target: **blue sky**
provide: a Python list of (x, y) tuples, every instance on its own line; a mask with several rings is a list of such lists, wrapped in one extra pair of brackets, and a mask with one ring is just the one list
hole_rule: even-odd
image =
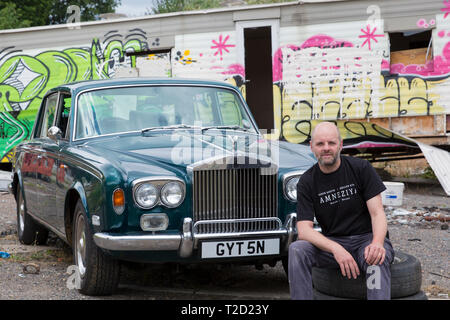
[(153, 1), (151, 0), (121, 0), (122, 4), (116, 8), (116, 13), (123, 13), (131, 17), (136, 16), (142, 16), (147, 11), (151, 11), (151, 9)]

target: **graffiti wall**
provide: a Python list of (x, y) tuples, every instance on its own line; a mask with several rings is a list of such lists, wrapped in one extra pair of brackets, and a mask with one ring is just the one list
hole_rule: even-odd
[[(301, 143), (309, 137), (311, 130), (311, 120), (359, 119), (432, 115), (450, 113), (450, 105), (448, 101), (450, 54), (449, 56), (450, 43), (446, 37), (450, 35), (448, 22), (442, 14), (425, 28), (433, 27), (433, 44), (427, 63), (414, 65), (390, 64), (389, 34), (384, 32), (382, 20), (341, 23), (303, 27), (284, 28), (280, 32), (285, 35), (274, 59), (273, 90), (279, 101), (275, 102), (275, 113), (278, 117), (276, 123), (280, 132), (280, 138), (290, 142)], [(418, 22), (418, 28), (425, 25), (423, 19)]]
[(151, 37), (142, 29), (133, 29), (127, 34), (119, 34), (115, 31), (108, 32), (81, 47), (63, 48), (48, 48), (25, 51), (12, 47), (0, 48), (0, 158), (3, 163), (12, 161), (14, 147), (30, 136), (36, 114), (43, 97), (48, 90), (59, 85), (75, 81), (112, 78), (123, 68), (141, 68), (140, 76), (165, 76), (196, 77), (225, 80), (239, 86), (243, 84), (243, 68), (236, 64), (236, 60), (234, 33), (218, 33), (176, 37), (177, 45), (170, 52), (138, 56), (130, 55), (131, 52), (147, 51), (150, 43), (154, 49), (159, 43), (158, 37)]
[(48, 48), (29, 51), (23, 51), (19, 48), (12, 47), (0, 48), (0, 158), (3, 163), (11, 160), (13, 148), (23, 140), (29, 137), (34, 123), (35, 116), (44, 95), (49, 89), (62, 84), (70, 82), (91, 79), (102, 79), (114, 76), (117, 66), (124, 64), (131, 65), (135, 64), (134, 57), (126, 56), (126, 52), (146, 50), (147, 38), (143, 30), (135, 29), (129, 31), (134, 34), (131, 38), (112, 32), (94, 39), (84, 47), (62, 48)]
[[(341, 120), (450, 114), (450, 16), (446, 10), (431, 20), (420, 19), (417, 23), (418, 30), (433, 29), (433, 41), (426, 61), (422, 64), (390, 63), (390, 35), (383, 30), (384, 23), (375, 7), (371, 15), (359, 21), (301, 26), (281, 27), (273, 56), (273, 110), (263, 110), (274, 114), (276, 138), (296, 143), (305, 142), (309, 137), (313, 124), (319, 120)], [(238, 51), (238, 29), (225, 31), (174, 35), (174, 47), (167, 51), (149, 55), (133, 55), (129, 53), (157, 48), (160, 41), (159, 36), (143, 29), (136, 28), (122, 34), (114, 30), (93, 36), (82, 46), (25, 50), (14, 46), (0, 45), (0, 158), (2, 162), (10, 162), (15, 146), (30, 135), (37, 110), (45, 93), (51, 88), (68, 82), (91, 79), (103, 79), (116, 76), (120, 68), (127, 67), (137, 68), (141, 76), (167, 76), (224, 80), (238, 86), (245, 96), (245, 67), (238, 62), (243, 60)]]

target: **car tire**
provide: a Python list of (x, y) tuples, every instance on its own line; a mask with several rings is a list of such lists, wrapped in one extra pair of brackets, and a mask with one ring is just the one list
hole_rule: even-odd
[[(356, 300), (358, 299), (345, 298), (328, 295), (320, 292), (314, 289), (313, 292), (314, 300)], [(398, 298), (393, 298), (390, 300), (428, 300), (428, 299), (426, 295), (423, 291), (419, 291), (418, 293), (409, 296)]]
[[(320, 268), (313, 268), (312, 278), (314, 288), (320, 292), (331, 296), (354, 299), (366, 299), (367, 295), (365, 276), (360, 276), (356, 279), (349, 279), (341, 275), (340, 269)], [(420, 291), (422, 279), (421, 266), (420, 262), (413, 256), (400, 251), (395, 251), (394, 261), (391, 267), (391, 297), (394, 299), (411, 296)]]
[(49, 231), (44, 227), (38, 224), (27, 212), (26, 206), (22, 191), (20, 187), (18, 187), (17, 192), (16, 212), (17, 216), (17, 223), (18, 237), (20, 242), (27, 245), (35, 244), (39, 245), (43, 245), (47, 242), (48, 236)]
[(75, 208), (73, 223), (73, 253), (74, 261), (78, 268), (79, 281), (77, 287), (80, 293), (92, 296), (109, 295), (114, 292), (118, 285), (120, 277), (120, 265), (119, 261), (114, 259), (102, 251), (95, 243), (93, 239), (93, 233), (90, 225), (82, 202), (79, 199)]

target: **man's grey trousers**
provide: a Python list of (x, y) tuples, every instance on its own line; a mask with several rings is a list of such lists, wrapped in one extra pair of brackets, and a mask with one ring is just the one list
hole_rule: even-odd
[[(331, 253), (326, 252), (319, 249), (307, 241), (301, 240), (297, 240), (290, 245), (289, 250), (289, 259), (288, 268), (291, 299), (296, 300), (313, 300), (312, 272), (312, 267), (331, 268), (339, 268), (338, 264)], [(386, 238), (384, 243), (384, 247), (386, 251), (386, 256), (383, 264), (379, 265), (379, 272), (374, 272), (378, 278), (374, 285), (369, 285), (367, 289), (367, 300), (390, 300), (391, 296), (391, 277), (390, 266), (394, 257), (394, 251), (391, 242)], [(366, 273), (368, 266), (364, 258), (364, 250), (372, 241), (373, 236), (371, 232), (366, 234), (338, 237), (327, 237), (343, 246), (354, 258), (359, 268), (360, 272), (359, 276), (370, 275)]]

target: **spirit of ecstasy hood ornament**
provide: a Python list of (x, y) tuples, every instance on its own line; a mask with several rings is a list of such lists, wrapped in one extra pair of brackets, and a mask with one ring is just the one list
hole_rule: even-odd
[(233, 145), (232, 146), (232, 151), (236, 153), (237, 151), (237, 146), (238, 138), (240, 137), (236, 136), (229, 136), (232, 141)]

